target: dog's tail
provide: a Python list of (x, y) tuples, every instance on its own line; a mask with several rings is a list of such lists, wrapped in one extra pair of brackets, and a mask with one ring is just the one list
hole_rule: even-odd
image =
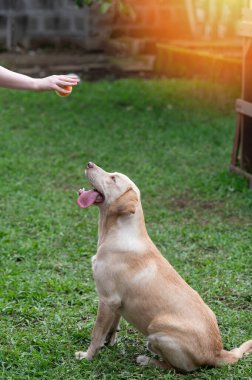
[(244, 342), (239, 348), (235, 348), (230, 351), (222, 350), (216, 362), (216, 366), (220, 366), (228, 364), (232, 364), (236, 362), (246, 354), (246, 355), (252, 352), (252, 340), (251, 340)]

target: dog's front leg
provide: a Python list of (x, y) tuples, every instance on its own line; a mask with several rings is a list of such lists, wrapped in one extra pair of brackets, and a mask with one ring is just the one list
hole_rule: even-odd
[(99, 350), (104, 344), (107, 336), (112, 326), (116, 320), (119, 320), (119, 305), (117, 305), (105, 302), (102, 300), (100, 300), (98, 311), (94, 328), (92, 334), (92, 339), (89, 347), (87, 351), (85, 352), (80, 351), (75, 353), (75, 357), (80, 360), (85, 358), (89, 360), (92, 360)]
[(117, 316), (116, 314), (115, 320), (114, 320), (108, 333), (105, 340), (105, 344), (108, 345), (113, 346), (116, 342), (116, 338), (117, 334), (120, 330), (120, 329), (119, 325), (121, 316), (119, 313)]

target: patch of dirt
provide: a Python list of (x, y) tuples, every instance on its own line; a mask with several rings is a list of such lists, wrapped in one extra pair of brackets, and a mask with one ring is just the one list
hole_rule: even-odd
[(231, 209), (226, 209), (224, 201), (216, 201), (212, 200), (206, 201), (208, 200), (197, 199), (185, 196), (181, 196), (173, 199), (169, 201), (168, 208), (171, 209), (181, 211), (181, 212), (189, 210), (194, 210), (200, 220), (202, 224), (208, 224), (209, 222), (208, 217), (208, 213), (212, 212), (222, 218), (222, 220), (227, 222), (231, 224), (251, 226), (251, 215), (244, 215), (237, 213)]
[(193, 198), (182, 197), (180, 198), (176, 198), (171, 202), (171, 206), (174, 208), (183, 209), (190, 208), (205, 209), (203, 210), (219, 208), (223, 207), (221, 202), (213, 201), (198, 200)]
[(235, 291), (232, 289), (228, 289), (223, 295), (217, 298), (218, 300), (219, 301), (223, 303), (227, 306), (233, 309), (241, 309), (245, 310), (252, 311), (252, 294), (239, 294)]

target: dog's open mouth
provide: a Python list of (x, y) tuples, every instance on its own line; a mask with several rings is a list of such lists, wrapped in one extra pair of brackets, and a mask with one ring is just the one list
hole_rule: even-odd
[(103, 202), (104, 201), (104, 197), (102, 193), (100, 193), (97, 189), (93, 188), (93, 189), (86, 191), (84, 189), (80, 189), (79, 192), (79, 196), (77, 202), (80, 208), (87, 208), (94, 204), (99, 204)]

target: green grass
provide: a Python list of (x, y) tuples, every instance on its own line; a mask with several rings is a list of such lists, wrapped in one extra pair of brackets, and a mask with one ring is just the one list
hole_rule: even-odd
[(194, 81), (173, 80), (159, 81), (123, 80), (114, 82), (82, 83), (68, 99), (59, 98), (53, 93), (34, 93), (0, 90), (0, 146), (1, 156), (0, 219), (0, 346), (0, 380), (51, 379), (56, 380), (107, 379), (233, 379), (251, 379), (252, 355), (242, 359), (236, 365), (215, 369), (204, 370), (184, 376), (154, 368), (143, 368), (135, 365), (136, 356), (147, 352), (144, 338), (124, 321), (116, 347), (103, 349), (92, 362), (74, 360), (74, 351), (87, 348), (95, 318), (98, 301), (92, 277), (90, 260), (96, 249), (98, 211), (95, 207), (87, 210), (79, 209), (76, 204), (78, 188), (88, 185), (82, 176), (87, 161), (91, 160), (107, 170), (123, 172), (132, 178), (141, 189), (147, 227), (150, 235), (162, 252), (188, 283), (198, 291), (217, 315), (225, 347), (229, 349), (252, 337), (251, 308), (252, 194), (244, 180), (228, 172), (228, 168), (233, 139), (235, 120), (233, 108), (235, 93), (232, 89)]

